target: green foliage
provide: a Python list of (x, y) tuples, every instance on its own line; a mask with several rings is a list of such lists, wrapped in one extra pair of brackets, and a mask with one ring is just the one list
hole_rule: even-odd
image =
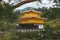
[[(0, 31), (5, 33), (3, 35), (5, 36), (1, 36), (0, 39), (2, 40), (11, 40), (11, 33), (12, 33), (14, 32), (10, 30), (14, 29), (14, 27), (15, 27), (18, 16), (18, 14), (17, 14), (12, 10), (14, 10), (13, 7), (8, 4), (4, 3), (3, 6), (0, 2)], [(10, 33), (10, 31), (11, 31), (11, 32)], [(6, 39), (4, 39), (4, 38), (5, 38)]]
[(59, 12), (60, 8), (51, 8), (49, 9), (45, 12), (44, 12), (42, 16), (48, 18), (48, 20), (52, 20), (58, 18), (60, 18), (60, 10)]
[(1, 3), (0, 8), (0, 20), (6, 20), (10, 22), (15, 22), (17, 18), (17, 16), (14, 12), (12, 6), (10, 6), (10, 5), (5, 3), (3, 6)]
[[(43, 31), (35, 32), (29, 32), (23, 33), (25, 32), (21, 33), (23, 32), (18, 32), (14, 30), (15, 28), (15, 23), (16, 25), (17, 18), (19, 15), (20, 14), (15, 14), (19, 12), (16, 12), (16, 13), (13, 11), (13, 7), (8, 4), (4, 3), (3, 6), (0, 2), (0, 31), (4, 32), (4, 36), (2, 36), (0, 38), (2, 40), (18, 40), (22, 39), (20, 40), (25, 39), (38, 40), (49, 38), (47, 39), (53, 39), (57, 38), (55, 39), (60, 38), (60, 7), (59, 9), (57, 8), (52, 8), (48, 9), (44, 8), (42, 9), (38, 8), (38, 10), (36, 9), (34, 10), (45, 12), (40, 16), (47, 18), (48, 18), (46, 23), (45, 26), (44, 30)], [(5, 39), (2, 38), (4, 37)]]

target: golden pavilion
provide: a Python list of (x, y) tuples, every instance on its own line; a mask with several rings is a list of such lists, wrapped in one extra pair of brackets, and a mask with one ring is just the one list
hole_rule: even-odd
[(19, 16), (19, 20), (18, 23), (21, 28), (26, 29), (43, 29), (43, 25), (46, 23), (44, 22), (46, 18), (42, 18), (41, 16), (42, 12), (40, 12), (33, 10), (27, 10), (29, 11), (25, 11), (21, 13), (22, 15), (23, 16)]

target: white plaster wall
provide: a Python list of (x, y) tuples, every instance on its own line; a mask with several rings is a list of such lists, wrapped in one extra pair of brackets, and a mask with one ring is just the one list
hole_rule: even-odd
[(39, 27), (38, 25), (39, 29), (43, 29), (43, 25), (39, 25)]

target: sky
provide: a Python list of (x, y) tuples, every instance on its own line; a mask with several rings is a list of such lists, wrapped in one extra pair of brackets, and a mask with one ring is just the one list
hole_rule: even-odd
[(47, 0), (42, 0), (43, 5), (42, 3), (41, 5), (41, 3), (37, 1), (25, 4), (15, 9), (23, 9), (27, 7), (32, 7), (37, 8), (41, 7), (39, 8), (46, 7), (49, 9), (50, 7), (54, 7), (52, 6), (56, 4), (55, 2), (54, 4), (52, 0), (49, 5), (49, 1)]
[[(50, 5), (48, 0), (42, 0), (43, 5), (42, 3), (41, 5), (41, 3), (37, 1), (25, 4), (17, 8), (16, 9), (16, 10), (21, 9), (19, 10), (26, 8), (27, 7), (31, 7), (38, 8), (41, 7), (39, 8), (46, 7), (49, 9), (50, 7), (54, 7), (52, 6), (56, 4), (52, 2), (54, 1), (52, 1), (50, 3)], [(9, 1), (5, 0), (3, 1), (7, 2)], [(12, 0), (12, 2), (10, 4), (14, 2)]]

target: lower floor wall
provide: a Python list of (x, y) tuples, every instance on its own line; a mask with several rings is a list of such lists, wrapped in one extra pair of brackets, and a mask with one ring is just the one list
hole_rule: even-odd
[(18, 24), (20, 25), (16, 28), (25, 29), (43, 29), (43, 24)]

